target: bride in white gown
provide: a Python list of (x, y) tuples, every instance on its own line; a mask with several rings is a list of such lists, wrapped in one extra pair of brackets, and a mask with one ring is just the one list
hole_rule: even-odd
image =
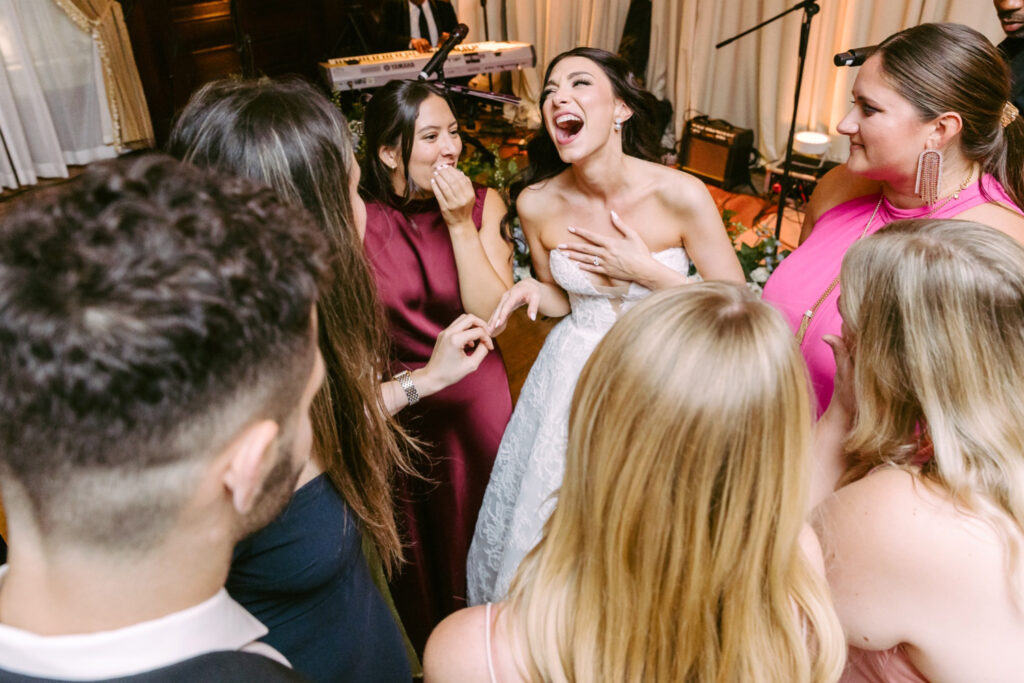
[(577, 48), (555, 58), (548, 67), (541, 99), (544, 125), (529, 145), (530, 166), (522, 182), (512, 187), (513, 208), (506, 220), (518, 215), (530, 247), (537, 279), (524, 279), (505, 294), (489, 323), (492, 335), (500, 334), (514, 309), (526, 304), (528, 316), (566, 317), (548, 337), (528, 377), (504, 435), (479, 515), (467, 563), (469, 604), (500, 601), (523, 556), (538, 542), (543, 526), (554, 507), (564, 468), (569, 407), (578, 375), (593, 349), (620, 315), (652, 290), (684, 284), (691, 257), (704, 278), (743, 282), (743, 275), (717, 210), (704, 185), (692, 176), (652, 162), (658, 155), (658, 136), (653, 125), (654, 97), (636, 86), (625, 62), (604, 50)]

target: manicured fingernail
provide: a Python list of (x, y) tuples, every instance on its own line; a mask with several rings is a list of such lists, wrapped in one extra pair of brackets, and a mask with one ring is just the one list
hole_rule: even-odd
[(536, 320), (536, 314), (534, 313), (530, 313), (529, 316), (532, 322)]
[(619, 220), (619, 216), (616, 211), (612, 210), (611, 210), (610, 214), (615, 220)]
[(574, 233), (576, 232), (576, 228), (572, 226), (570, 226), (567, 228), (570, 233)]
[(563, 244), (565, 243), (561, 244), (558, 244), (556, 248), (561, 250), (567, 248), (567, 244)]

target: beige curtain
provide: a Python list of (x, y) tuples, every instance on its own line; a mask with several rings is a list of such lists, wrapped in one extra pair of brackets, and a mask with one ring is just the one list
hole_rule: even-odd
[(92, 37), (98, 48), (104, 68), (104, 78), (109, 106), (113, 122), (115, 145), (119, 148), (130, 147), (150, 147), (154, 145), (154, 137), (150, 116), (139, 77), (120, 4), (114, 0), (54, 0), (76, 25)]
[[(713, 45), (796, 4), (796, 0), (653, 0), (652, 42), (646, 82), (656, 95), (670, 99), (675, 107), (674, 126), (676, 139), (681, 137), (685, 121), (697, 111), (755, 131), (757, 146), (769, 161), (782, 157), (790, 123), (797, 65), (797, 53), (802, 11), (717, 51)], [(1003, 39), (992, 3), (987, 0), (828, 0), (820, 3), (821, 10), (813, 21), (796, 129), (810, 129), (832, 133), (834, 141), (830, 157), (844, 159), (848, 151), (847, 139), (835, 133), (835, 126), (846, 113), (856, 69), (833, 67), (832, 55), (845, 49), (874, 44), (900, 29), (930, 21), (955, 21), (977, 28), (995, 42)]]
[(507, 0), (508, 39), (532, 43), (536, 49), (537, 64), (535, 68), (522, 70), (513, 81), (517, 95), (523, 98), (526, 106), (534, 109), (531, 118), (534, 123), (539, 122), (535, 109), (543, 85), (541, 81), (548, 62), (560, 53), (578, 46), (590, 46), (614, 51), (618, 47), (629, 6), (629, 0)]

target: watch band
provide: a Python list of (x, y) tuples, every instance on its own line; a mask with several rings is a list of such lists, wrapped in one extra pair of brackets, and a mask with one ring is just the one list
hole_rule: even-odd
[(420, 396), (416, 388), (411, 375), (409, 371), (402, 371), (394, 376), (394, 379), (398, 381), (406, 396), (409, 406), (413, 405), (420, 401)]

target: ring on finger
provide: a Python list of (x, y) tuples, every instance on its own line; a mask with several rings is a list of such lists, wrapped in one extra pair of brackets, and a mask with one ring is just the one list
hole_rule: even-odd
[(600, 260), (596, 255), (592, 260), (593, 265), (596, 267), (600, 265)]

